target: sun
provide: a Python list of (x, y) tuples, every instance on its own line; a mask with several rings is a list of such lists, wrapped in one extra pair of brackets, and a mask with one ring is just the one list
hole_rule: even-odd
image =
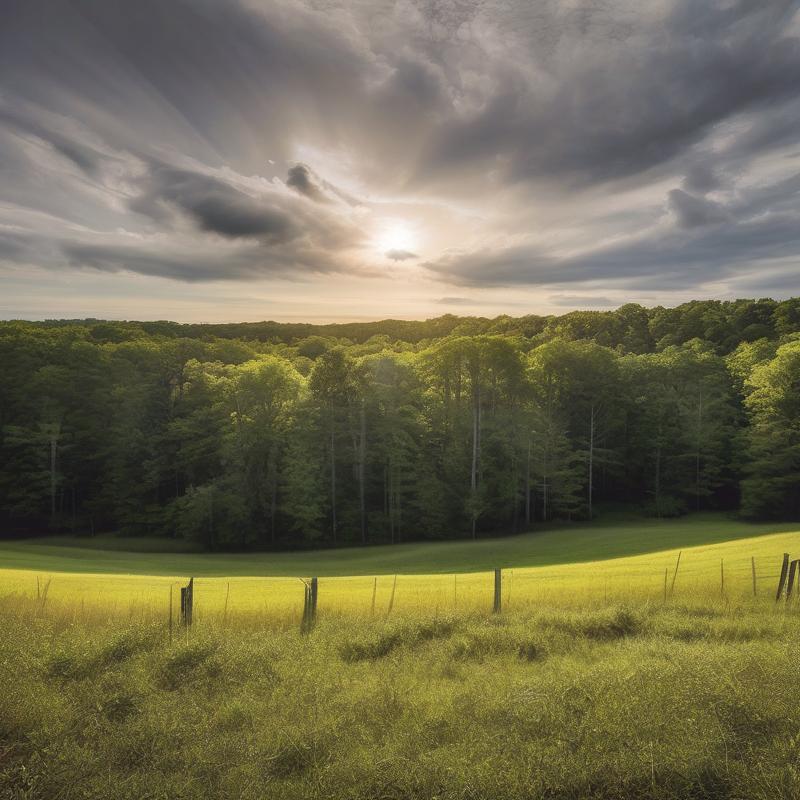
[(378, 251), (391, 257), (395, 257), (400, 254), (407, 254), (407, 257), (413, 257), (415, 250), (418, 246), (418, 237), (410, 225), (402, 220), (389, 220), (381, 227), (375, 239), (375, 244)]

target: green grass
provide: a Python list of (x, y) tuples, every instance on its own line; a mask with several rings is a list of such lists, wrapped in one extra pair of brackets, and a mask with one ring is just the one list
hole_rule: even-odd
[(0, 542), (0, 568), (34, 570), (45, 572), (78, 572), (147, 575), (240, 576), (341, 576), (469, 572), (482, 571), (500, 567), (530, 567), (596, 561), (710, 544), (797, 529), (797, 525), (751, 524), (720, 514), (705, 513), (674, 520), (634, 519), (612, 515), (590, 524), (564, 526), (508, 537), (482, 540), (347, 548), (333, 550), (278, 553), (216, 554), (190, 552), (148, 552), (133, 548), (166, 546), (158, 540), (84, 539), (71, 538)]
[(579, 611), (548, 609), (499, 615), (409, 616), (389, 621), (322, 620), (312, 633), (205, 626), (170, 643), (163, 627), (150, 625), (68, 626), (42, 616), (34, 624), (12, 614), (0, 615), (0, 659), (4, 685), (0, 697), (0, 799), (145, 798), (247, 800), (312, 798), (438, 800), (795, 800), (800, 794), (800, 685), (796, 678), (798, 614), (733, 607), (702, 611), (677, 604), (632, 608), (613, 605)]
[[(796, 800), (800, 795), (800, 683), (796, 678), (800, 603), (773, 600), (783, 551), (800, 557), (799, 526), (751, 526), (716, 515), (702, 515), (663, 523), (616, 519), (493, 541), (382, 547), (299, 554), (219, 555), (106, 551), (65, 544), (23, 542), (0, 547), (0, 800), (160, 799), (185, 800), (374, 800)], [(195, 624), (188, 632), (167, 615), (185, 574), (197, 574)], [(303, 585), (289, 574), (321, 574), (319, 620), (309, 635), (300, 634)], [(482, 570), (499, 563), (506, 565), (502, 614), (490, 614), (492, 576)], [(359, 573), (401, 573), (396, 586), (391, 574), (375, 579)], [(664, 595), (664, 572), (676, 588)]]

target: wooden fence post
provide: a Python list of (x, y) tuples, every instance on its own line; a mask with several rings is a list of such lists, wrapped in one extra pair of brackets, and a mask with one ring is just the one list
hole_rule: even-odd
[(311, 580), (311, 607), (312, 621), (316, 620), (317, 611), (318, 593), (318, 578), (314, 576)]
[(193, 576), (186, 587), (181, 587), (181, 618), (182, 622), (187, 628), (192, 625), (193, 617)]
[(312, 577), (309, 584), (303, 581), (305, 587), (303, 616), (301, 624), (301, 631), (307, 634), (311, 630), (315, 622), (316, 616), (318, 592), (318, 578)]
[(310, 607), (310, 586), (303, 578), (301, 580), (304, 586), (304, 600), (302, 617), (301, 622), (301, 633), (307, 632), (309, 627)]
[(223, 627), (225, 627), (227, 623), (228, 604), (230, 591), (230, 583), (228, 582), (227, 584), (223, 615)]
[(677, 575), (681, 559), (682, 551), (679, 551), (676, 564), (675, 569), (672, 580), (670, 591), (671, 596), (674, 592), (674, 588)]
[(374, 616), (375, 612), (376, 601), (377, 583), (377, 577), (374, 577), (372, 598), (371, 605), (371, 616)]
[(173, 588), (171, 583), (169, 589), (169, 626), (168, 624), (169, 632), (169, 642), (171, 646), (173, 637)]
[(721, 595), (724, 596), (724, 559), (721, 559), (721, 568), (720, 566), (721, 572), (720, 571), (721, 578)]
[(499, 568), (494, 570), (494, 596), (493, 613), (500, 613), (502, 609), (502, 572)]
[(397, 574), (394, 577), (390, 599), (387, 611), (387, 617), (392, 613), (395, 598), (395, 594), (397, 582)]
[(752, 574), (752, 578), (753, 592), (754, 598), (757, 594), (756, 581), (756, 572), (755, 561), (754, 557), (751, 557)]
[(777, 602), (779, 601), (783, 593), (786, 581), (789, 564), (789, 553), (784, 553), (777, 592), (775, 600)]
[(664, 599), (665, 604), (667, 600), (668, 580), (668, 567), (665, 567), (664, 580), (664, 587), (663, 591)]
[(786, 590), (786, 602), (788, 602), (792, 596), (796, 575), (800, 566), (800, 560), (791, 560), (788, 576), (788, 580)]

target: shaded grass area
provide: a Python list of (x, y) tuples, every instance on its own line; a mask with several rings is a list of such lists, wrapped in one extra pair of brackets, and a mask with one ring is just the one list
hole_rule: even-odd
[(81, 625), (34, 615), (21, 602), (0, 614), (0, 798), (243, 798), (389, 798), (598, 800), (783, 799), (800, 797), (800, 683), (796, 679), (796, 646), (800, 629), (796, 608), (765, 602), (757, 606), (610, 605), (584, 610), (544, 609), (495, 615), (409, 615), (389, 620), (323, 619), (309, 636), (255, 626), (206, 625), (169, 642), (165, 625)]
[(96, 539), (43, 539), (0, 543), (0, 567), (55, 572), (77, 572), (155, 575), (233, 576), (327, 576), (470, 572), (502, 567), (542, 566), (602, 560), (710, 544), (797, 529), (797, 524), (750, 524), (719, 514), (705, 513), (674, 520), (641, 519), (612, 515), (592, 523), (558, 527), (511, 537), (479, 540), (350, 548), (335, 550), (280, 553), (214, 554), (190, 552), (145, 552), (134, 548), (166, 546), (158, 540), (126, 540), (104, 537)]
[[(756, 536), (677, 550), (669, 550), (602, 561), (534, 567), (516, 567), (503, 570), (502, 605), (505, 610), (522, 611), (550, 607), (578, 609), (615, 603), (638, 607), (671, 599), (701, 608), (758, 603), (775, 595), (783, 552), (799, 555), (800, 535), (797, 531)], [(24, 602), (40, 597), (48, 615), (72, 623), (95, 623), (110, 620), (166, 622), (171, 604), (174, 618), (178, 612), (179, 590), (189, 576), (67, 572), (53, 573), (0, 567), (0, 613), (17, 599)], [(319, 580), (319, 608), (321, 616), (346, 616), (354, 620), (387, 615), (392, 608), (395, 615), (486, 612), (493, 606), (494, 575), (490, 572), (323, 577)], [(305, 586), (297, 577), (196, 577), (194, 583), (194, 619), (202, 626), (221, 623), (265, 625), (278, 629), (300, 624)]]

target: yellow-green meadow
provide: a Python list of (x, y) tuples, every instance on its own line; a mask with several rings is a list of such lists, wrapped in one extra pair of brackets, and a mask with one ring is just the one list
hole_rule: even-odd
[[(152, 575), (3, 568), (0, 572), (0, 798), (7, 798), (237, 798), (390, 798), (594, 800), (645, 798), (652, 800), (792, 800), (800, 795), (800, 682), (796, 681), (800, 607), (795, 597), (774, 601), (783, 554), (800, 555), (798, 532), (767, 533), (748, 537), (599, 561), (502, 568), (502, 612), (492, 613), (494, 577), (491, 571), (319, 577), (318, 619), (310, 631), (301, 632), (304, 584), (297, 576)], [(194, 576), (194, 621), (190, 630), (180, 624), (179, 589)], [(34, 558), (37, 545), (15, 545), (18, 560)], [(134, 571), (144, 566), (135, 553), (117, 553)], [(208, 571), (217, 571), (228, 557), (211, 555)], [(514, 546), (542, 547), (537, 539)], [(264, 566), (254, 555), (253, 572)]]
[[(508, 567), (503, 570), (502, 600), (504, 610), (528, 611), (543, 607), (578, 608), (615, 602), (637, 605), (670, 602), (716, 606), (757, 605), (774, 598), (784, 551), (800, 556), (800, 532), (785, 532), (622, 558), (538, 567)], [(144, 575), (43, 571), (31, 569), (0, 569), (5, 605), (41, 598), (46, 589), (44, 613), (80, 620), (82, 616), (168, 622), (171, 596), (174, 617), (177, 621), (180, 587), (194, 576), (196, 623), (245, 620), (280, 626), (292, 624), (302, 614), (304, 585), (299, 576), (257, 576), (209, 577), (186, 575)], [(319, 578), (319, 614), (358, 618), (381, 617), (391, 614), (452, 614), (491, 611), (493, 598), (493, 574), (489, 571), (452, 573), (331, 576)], [(215, 557), (224, 565), (225, 555)]]

